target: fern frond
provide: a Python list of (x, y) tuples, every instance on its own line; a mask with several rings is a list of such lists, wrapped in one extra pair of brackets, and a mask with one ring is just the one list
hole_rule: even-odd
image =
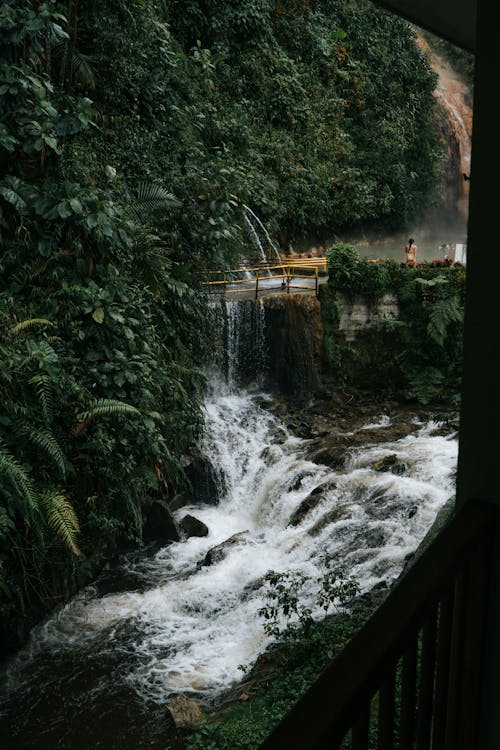
[(461, 323), (463, 318), (463, 314), (456, 296), (451, 298), (439, 300), (431, 305), (429, 311), (429, 318), (427, 328), (428, 336), (439, 346), (443, 346), (445, 341), (448, 327), (451, 323)]
[(66, 459), (54, 435), (48, 430), (42, 430), (27, 426), (23, 426), (21, 430), (22, 434), (49, 456), (56, 465), (62, 477), (66, 478)]
[(415, 278), (415, 282), (423, 287), (429, 287), (440, 286), (444, 284), (448, 284), (448, 279), (441, 274), (429, 279), (421, 278), (422, 277)]
[(72, 505), (64, 494), (54, 489), (44, 491), (40, 496), (40, 505), (44, 513), (48, 524), (68, 548), (77, 556), (81, 554), (77, 544), (77, 540), (80, 529), (78, 519), (75, 511)]
[(15, 325), (10, 329), (10, 333), (16, 334), (34, 326), (39, 325), (44, 325), (53, 326), (54, 324), (50, 321), (46, 319), (42, 318), (32, 318), (20, 322)]
[(49, 342), (45, 340), (36, 341), (36, 346), (29, 349), (29, 355), (31, 359), (41, 360), (54, 365), (58, 363), (58, 356), (56, 352)]
[(25, 515), (27, 518), (31, 518), (37, 510), (37, 499), (35, 490), (28, 474), (3, 442), (0, 442), (0, 476), (4, 476), (14, 491), (23, 502)]
[(88, 421), (99, 416), (110, 416), (120, 414), (140, 414), (140, 411), (135, 407), (123, 402), (113, 399), (100, 399), (93, 402), (88, 410), (79, 414), (77, 418), (81, 421)]
[(42, 411), (45, 423), (48, 424), (52, 421), (53, 415), (53, 402), (51, 388), (51, 382), (48, 376), (44, 375), (34, 375), (29, 379), (29, 383), (34, 386)]

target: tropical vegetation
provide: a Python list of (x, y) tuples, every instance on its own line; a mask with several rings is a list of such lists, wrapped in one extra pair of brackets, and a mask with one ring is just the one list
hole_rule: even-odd
[[(464, 266), (458, 263), (447, 265), (424, 263), (411, 268), (390, 259), (376, 262), (358, 256), (357, 248), (347, 243), (336, 243), (327, 253), (329, 269), (328, 285), (322, 290), (322, 316), (325, 329), (324, 344), (325, 365), (330, 374), (341, 376), (353, 384), (363, 384), (367, 374), (372, 384), (390, 388), (407, 389), (408, 394), (421, 404), (427, 404), (433, 399), (442, 398), (458, 405), (461, 377), (466, 270)], [(339, 305), (357, 302), (373, 308), (385, 295), (395, 301), (398, 308), (398, 317), (378, 319), (377, 332), (369, 330), (359, 337), (357, 345), (347, 343), (339, 333), (340, 312)]]
[(60, 603), (123, 544), (140, 544), (144, 510), (150, 498), (170, 494), (184, 481), (183, 456), (203, 428), (199, 403), (204, 381), (203, 368), (210, 351), (210, 317), (200, 283), (203, 271), (251, 253), (244, 206), (252, 207), (284, 249), (301, 237), (369, 222), (399, 227), (436, 199), (442, 148), (433, 121), (433, 74), (417, 48), (411, 28), (363, 0), (226, 0), (216, 3), (187, 0), (5, 0), (0, 6), (0, 611), (6, 643), (14, 643), (36, 617)]

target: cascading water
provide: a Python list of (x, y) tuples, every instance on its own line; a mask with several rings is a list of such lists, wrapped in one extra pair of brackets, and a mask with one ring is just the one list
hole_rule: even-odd
[(436, 99), (448, 118), (458, 149), (458, 159), (456, 179), (458, 184), (458, 198), (457, 209), (466, 218), (468, 214), (469, 182), (463, 175), (470, 176), (472, 125), (473, 113), (470, 101), (471, 95), (469, 88), (461, 78), (442, 57), (433, 52), (421, 34), (417, 34), (417, 40), (420, 47), (428, 56), (431, 65), (438, 77), (437, 85), (434, 94)]
[[(399, 441), (356, 448), (344, 470), (335, 471), (307, 459), (307, 441), (293, 436), (279, 419), (263, 407), (268, 396), (238, 387), (242, 335), (251, 314), (244, 303), (223, 302), (218, 314), (225, 333), (226, 354), (222, 367), (213, 371), (204, 405), (206, 425), (200, 447), (221, 475), (219, 504), (187, 507), (175, 512), (179, 520), (189, 512), (208, 525), (209, 535), (167, 545), (154, 553), (124, 557), (119, 567), (88, 587), (48, 621), (34, 629), (29, 645), (12, 661), (7, 670), (0, 730), (6, 730), (5, 750), (22, 747), (99, 748), (146, 747), (165, 748), (165, 717), (160, 710), (174, 693), (187, 693), (210, 705), (241, 677), (240, 664), (250, 665), (269, 643), (257, 612), (265, 603), (263, 579), (267, 571), (301, 571), (313, 581), (322, 573), (322, 556), (329, 552), (346, 564), (364, 591), (399, 574), (406, 556), (416, 548), (440, 509), (453, 494), (453, 474), (458, 450), (455, 438), (437, 435), (437, 423), (415, 423), (415, 432)], [(372, 464), (390, 452), (407, 467), (403, 475), (374, 471)], [(321, 498), (299, 522), (289, 523), (311, 492)], [(263, 309), (256, 305), (253, 320), (253, 340), (262, 341)], [(304, 589), (305, 602), (312, 603), (313, 585)], [(386, 414), (371, 430), (385, 426), (391, 419)], [(77, 729), (68, 729), (67, 712), (71, 713)], [(120, 733), (127, 729), (127, 743)], [(214, 553), (210, 551), (230, 539)]]
[(270, 236), (268, 231), (261, 220), (249, 206), (243, 204), (244, 214), (245, 221), (252, 239), (261, 256), (263, 263), (268, 263), (269, 261), (266, 251), (263, 246), (253, 222), (255, 222), (262, 232), (269, 248), (273, 251), (276, 263), (281, 266), (281, 258), (279, 249)]

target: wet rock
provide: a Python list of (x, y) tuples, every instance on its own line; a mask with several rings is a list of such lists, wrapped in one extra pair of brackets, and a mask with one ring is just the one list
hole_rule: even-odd
[(374, 610), (378, 608), (390, 593), (392, 586), (392, 582), (388, 582), (384, 580), (376, 584), (373, 588), (357, 597), (351, 601), (351, 605), (361, 605), (370, 610)]
[(406, 472), (407, 468), (406, 463), (398, 461), (398, 458), (396, 454), (390, 454), (373, 463), (370, 467), (375, 471), (380, 472), (384, 472), (388, 471), (396, 475), (401, 475)]
[(312, 452), (308, 457), (315, 463), (328, 466), (333, 469), (340, 469), (344, 466), (348, 452), (346, 448), (338, 445), (332, 446), (325, 446), (316, 451)]
[(300, 473), (296, 476), (295, 476), (289, 485), (287, 489), (288, 492), (293, 491), (295, 491), (299, 489), (306, 474), (302, 473)]
[(298, 526), (309, 513), (321, 502), (322, 498), (320, 494), (314, 495), (311, 493), (301, 502), (299, 506), (292, 515), (287, 526)]
[(235, 534), (223, 542), (208, 550), (204, 559), (199, 565), (199, 567), (204, 566), (209, 566), (218, 563), (224, 559), (230, 549), (243, 543), (248, 534), (248, 530), (243, 531)]
[(209, 531), (208, 527), (201, 521), (192, 515), (188, 514), (181, 519), (180, 526), (182, 530), (188, 538), (193, 537), (204, 537), (208, 535)]
[(168, 503), (169, 508), (173, 511), (177, 510), (183, 507), (190, 506), (196, 504), (195, 499), (191, 493), (187, 492), (181, 492), (173, 497)]
[(284, 443), (287, 439), (287, 434), (284, 429), (280, 427), (276, 427), (270, 431), (271, 438), (273, 444), (280, 444)]
[(196, 453), (185, 470), (186, 475), (190, 483), (192, 499), (198, 504), (207, 504), (216, 505), (219, 501), (219, 487), (221, 480), (208, 458), (200, 453)]
[(345, 504), (329, 511), (318, 520), (307, 532), (312, 536), (316, 536), (327, 526), (349, 516), (350, 510)]
[(328, 488), (329, 489), (335, 488), (335, 484), (331, 483), (327, 485), (319, 485), (316, 487), (306, 496), (292, 515), (288, 524), (290, 526), (298, 526), (303, 520), (322, 500), (324, 491)]
[(396, 454), (392, 454), (385, 456), (372, 464), (371, 468), (375, 471), (380, 472), (384, 472), (390, 470), (398, 461)]
[(202, 708), (198, 702), (183, 695), (179, 695), (173, 697), (169, 702), (167, 708), (170, 715), (177, 728), (186, 729), (193, 729), (205, 720), (205, 714)]
[(407, 465), (403, 462), (398, 462), (398, 463), (391, 467), (390, 469), (391, 473), (395, 474), (396, 475), (401, 475), (405, 473), (407, 469)]
[(145, 522), (143, 530), (143, 538), (145, 542), (156, 541), (161, 541), (165, 542), (172, 541), (180, 541), (181, 537), (181, 533), (178, 525), (174, 518), (170, 509), (166, 502), (162, 500), (155, 500), (146, 508), (145, 515)]

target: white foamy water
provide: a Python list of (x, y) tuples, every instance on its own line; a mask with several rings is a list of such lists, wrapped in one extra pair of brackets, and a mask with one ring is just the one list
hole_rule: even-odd
[[(208, 702), (243, 676), (238, 665), (250, 665), (269, 643), (257, 611), (266, 603), (263, 579), (267, 571), (301, 571), (315, 581), (322, 573), (322, 557), (326, 552), (335, 555), (358, 580), (364, 592), (380, 581), (393, 579), (401, 571), (406, 555), (415, 549), (446, 500), (454, 494), (453, 476), (457, 457), (456, 439), (436, 435), (436, 423), (415, 425), (415, 433), (397, 442), (366, 446), (353, 452), (346, 468), (339, 472), (306, 459), (307, 441), (292, 436), (281, 421), (259, 405), (262, 399), (213, 379), (205, 405), (206, 428), (200, 447), (224, 478), (224, 491), (217, 506), (194, 506), (176, 511), (178, 521), (189, 512), (207, 525), (210, 535), (171, 544), (159, 550), (153, 557), (125, 561), (124, 567), (142, 583), (136, 590), (99, 596), (95, 587), (87, 588), (56, 616), (34, 630), (30, 645), (10, 669), (12, 688), (29, 681), (30, 661), (36, 653), (68, 651), (73, 659), (87, 651), (123, 654), (126, 667), (109, 679), (126, 681), (143, 697), (164, 704), (171, 693), (194, 692)], [(389, 454), (394, 454), (407, 468), (401, 476), (372, 470), (371, 464)], [(296, 527), (288, 523), (304, 499), (318, 487), (319, 502)], [(224, 557), (210, 566), (201, 565), (208, 551), (238, 533), (238, 543), (228, 548)], [(312, 605), (315, 588), (313, 583), (304, 589), (304, 602)], [(390, 418), (383, 415), (369, 427), (385, 426)]]

